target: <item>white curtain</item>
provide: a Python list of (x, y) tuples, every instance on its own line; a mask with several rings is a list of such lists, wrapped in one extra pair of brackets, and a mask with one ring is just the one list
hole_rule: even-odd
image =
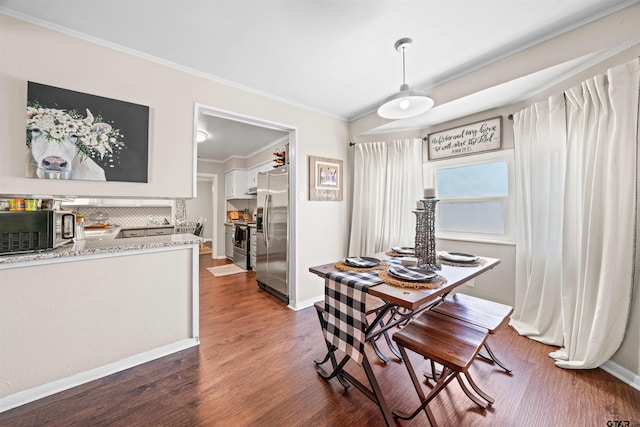
[[(518, 332), (544, 342), (561, 346), (559, 350), (550, 354), (559, 366), (565, 368), (594, 368), (607, 361), (615, 352), (623, 340), (630, 306), (635, 254), (638, 123), (638, 108), (640, 77), (640, 60), (636, 60), (611, 69), (604, 75), (597, 76), (566, 92), (564, 111), (567, 126), (550, 134), (552, 139), (565, 142), (557, 145), (560, 172), (552, 168), (545, 172), (546, 162), (536, 162), (527, 145), (545, 145), (548, 134), (537, 135), (529, 129), (536, 129), (548, 119), (536, 120), (532, 127), (526, 125), (529, 108), (514, 117), (514, 134), (517, 154), (518, 176), (518, 217), (519, 227), (531, 227), (519, 233), (517, 240), (516, 308), (511, 324)], [(560, 240), (545, 254), (541, 244), (531, 244), (541, 239)], [(529, 190), (531, 186), (547, 186), (539, 182), (549, 182), (549, 193)], [(559, 205), (545, 210), (548, 198)]]
[(372, 254), (386, 250), (395, 245), (413, 246), (415, 238), (415, 216), (412, 212), (416, 207), (417, 200), (421, 198), (423, 193), (422, 164), (422, 141), (418, 139), (409, 139), (402, 141), (394, 141), (359, 143), (355, 146), (353, 206), (349, 247), (348, 255), (363, 255)]
[(560, 286), (562, 270), (562, 223), (564, 196), (564, 179), (566, 171), (566, 158), (565, 105), (563, 95), (550, 97), (548, 101), (535, 104), (514, 115), (516, 190), (517, 231), (516, 236), (516, 297), (514, 311), (510, 323), (519, 333), (544, 343), (558, 345), (562, 343), (562, 333), (560, 295)]

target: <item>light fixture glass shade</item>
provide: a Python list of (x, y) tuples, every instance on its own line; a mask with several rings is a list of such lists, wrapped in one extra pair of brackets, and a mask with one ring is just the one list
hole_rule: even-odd
[(403, 84), (397, 93), (385, 99), (378, 109), (377, 112), (380, 117), (391, 119), (401, 119), (414, 117), (423, 113), (432, 108), (434, 104), (434, 100), (421, 91), (409, 89), (408, 85)]
[(208, 137), (208, 134), (205, 132), (201, 130), (197, 130), (196, 137), (197, 144), (198, 143), (204, 142)]

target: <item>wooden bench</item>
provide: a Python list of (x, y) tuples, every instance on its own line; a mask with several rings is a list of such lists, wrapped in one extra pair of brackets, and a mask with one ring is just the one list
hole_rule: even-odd
[[(467, 396), (475, 403), (482, 408), (486, 408), (487, 404), (492, 404), (494, 400), (480, 389), (473, 381), (467, 371), (488, 337), (488, 330), (432, 311), (427, 311), (411, 322), (400, 331), (393, 334), (393, 339), (398, 346), (414, 386), (422, 404), (412, 414), (397, 410), (393, 411), (395, 417), (407, 420), (412, 419), (423, 409), (433, 427), (437, 425), (428, 404), (440, 392), (455, 378)], [(417, 375), (407, 354), (406, 348), (431, 361), (433, 370), (433, 362), (441, 364), (443, 368), (429, 394), (425, 395)], [(465, 377), (468, 383), (484, 401), (470, 391), (462, 379), (461, 375)]]
[[(459, 293), (449, 297), (431, 310), (463, 321), (486, 329), (488, 330), (490, 334), (494, 334), (497, 329), (504, 324), (507, 319), (513, 312), (513, 308), (507, 305)], [(480, 354), (483, 358), (496, 363), (507, 372), (512, 372), (504, 363), (497, 358), (490, 347), (487, 341), (484, 346), (489, 356), (487, 357)]]

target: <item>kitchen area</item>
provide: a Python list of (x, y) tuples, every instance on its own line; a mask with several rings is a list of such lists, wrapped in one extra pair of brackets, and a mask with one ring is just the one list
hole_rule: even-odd
[(282, 164), (265, 163), (248, 171), (236, 170), (225, 173), (226, 219), (224, 224), (225, 234), (225, 256), (240, 268), (247, 271), (255, 269), (258, 286), (287, 303), (289, 294), (287, 277), (288, 257), (288, 239), (289, 167), (283, 159)]

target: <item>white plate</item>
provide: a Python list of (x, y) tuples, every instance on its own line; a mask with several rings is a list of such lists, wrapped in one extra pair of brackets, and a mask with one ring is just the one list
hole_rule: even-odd
[(391, 266), (387, 271), (389, 275), (393, 277), (404, 281), (417, 282), (422, 282), (431, 280), (435, 278), (437, 274), (429, 270), (422, 269), (415, 267)]
[(415, 253), (415, 249), (412, 247), (400, 247), (396, 246), (391, 248), (393, 251), (399, 254), (404, 254), (411, 255)]
[(474, 255), (455, 252), (441, 252), (440, 255), (443, 259), (453, 262), (466, 263), (472, 263), (478, 261), (479, 257)]

